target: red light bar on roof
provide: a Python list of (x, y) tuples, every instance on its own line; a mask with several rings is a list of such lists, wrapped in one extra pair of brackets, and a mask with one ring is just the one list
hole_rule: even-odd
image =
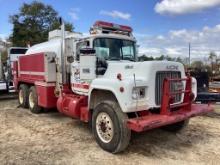
[(95, 21), (94, 27), (97, 27), (106, 28), (119, 30), (131, 33), (133, 30), (131, 27), (123, 25), (116, 24), (102, 21), (97, 21), (96, 23)]

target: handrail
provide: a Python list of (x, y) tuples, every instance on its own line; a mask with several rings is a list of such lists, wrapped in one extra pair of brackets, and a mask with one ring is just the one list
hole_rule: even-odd
[(186, 81), (190, 78), (180, 78), (182, 79), (176, 78), (178, 79), (172, 78), (164, 78), (167, 79), (169, 81)]
[(190, 93), (192, 91), (188, 90), (183, 91), (185, 90), (180, 90), (182, 91), (171, 92), (170, 95), (174, 95), (182, 93)]

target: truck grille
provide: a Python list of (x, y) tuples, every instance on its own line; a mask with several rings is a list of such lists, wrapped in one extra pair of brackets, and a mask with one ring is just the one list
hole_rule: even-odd
[[(157, 71), (156, 78), (156, 84), (155, 95), (155, 99), (156, 105), (160, 105), (162, 100), (163, 90), (163, 82), (165, 78), (181, 78), (181, 72), (175, 71), (159, 71), (158, 73)], [(181, 95), (183, 94), (177, 94), (175, 95), (174, 96), (174, 103), (180, 102), (181, 100)], [(174, 92), (175, 90), (175, 85), (174, 83), (176, 82), (171, 82), (170, 85), (170, 89), (171, 91), (169, 92)]]

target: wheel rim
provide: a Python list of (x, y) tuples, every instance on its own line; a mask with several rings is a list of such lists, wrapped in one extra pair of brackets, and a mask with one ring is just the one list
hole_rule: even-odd
[(34, 106), (34, 99), (33, 94), (34, 93), (30, 92), (29, 97), (29, 104), (30, 108), (33, 108)]
[(24, 98), (23, 94), (24, 94), (23, 90), (19, 90), (19, 100), (20, 104), (23, 104)]
[(110, 117), (107, 113), (103, 112), (99, 113), (96, 119), (96, 130), (99, 137), (104, 143), (108, 143), (112, 140), (114, 133), (114, 128), (113, 123)]

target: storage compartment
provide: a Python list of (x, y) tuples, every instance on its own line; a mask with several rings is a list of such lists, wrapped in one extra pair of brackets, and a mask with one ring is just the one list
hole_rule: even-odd
[(46, 83), (39, 82), (35, 83), (37, 91), (38, 97), (38, 105), (44, 108), (56, 108), (57, 98), (54, 93), (55, 87), (55, 83)]
[(19, 57), (18, 64), (18, 76), (21, 81), (25, 81), (30, 83), (34, 83), (36, 81), (51, 82), (55, 82), (56, 80), (56, 62), (55, 60), (56, 56), (54, 53), (48, 52), (46, 53), (40, 53), (22, 56)]

